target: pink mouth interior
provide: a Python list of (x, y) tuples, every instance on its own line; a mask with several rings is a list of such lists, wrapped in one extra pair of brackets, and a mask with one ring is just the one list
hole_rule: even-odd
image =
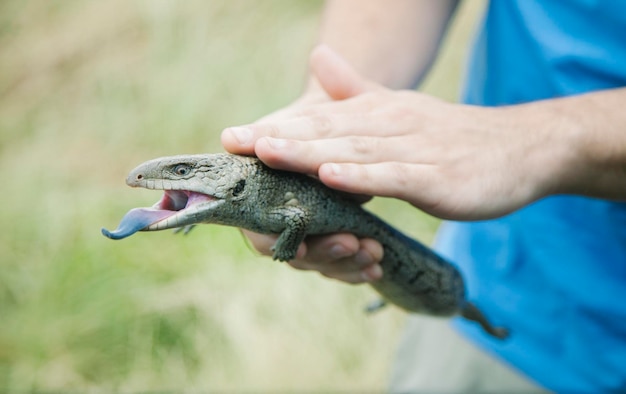
[(183, 210), (191, 206), (204, 202), (215, 200), (212, 196), (189, 191), (167, 190), (164, 193), (160, 201), (150, 208), (139, 208), (131, 209), (122, 219), (117, 229), (113, 231), (109, 231), (103, 228), (102, 233), (106, 236), (112, 239), (121, 239), (129, 236), (149, 226), (175, 214), (179, 211)]

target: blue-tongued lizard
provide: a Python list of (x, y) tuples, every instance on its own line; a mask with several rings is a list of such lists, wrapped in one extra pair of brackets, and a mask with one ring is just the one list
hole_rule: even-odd
[(115, 231), (102, 230), (104, 235), (113, 239), (125, 238), (139, 231), (151, 231), (175, 228), (189, 228), (198, 223), (212, 223), (238, 227), (265, 234), (277, 234), (278, 238), (272, 249), (274, 260), (287, 261), (294, 259), (299, 245), (307, 235), (348, 232), (360, 237), (372, 238), (383, 244), (384, 256), (380, 263), (384, 273), (382, 279), (370, 284), (385, 300), (410, 312), (445, 317), (457, 315), (476, 322), (487, 332), (496, 338), (504, 338), (509, 334), (507, 329), (492, 326), (478, 308), (467, 300), (463, 278), (457, 268), (428, 248), (403, 234), (361, 207), (358, 203), (309, 176), (271, 169), (255, 158), (221, 153), (164, 157), (148, 161), (131, 171), (126, 181), (129, 186), (165, 191), (163, 197), (151, 208), (135, 208), (127, 213)]

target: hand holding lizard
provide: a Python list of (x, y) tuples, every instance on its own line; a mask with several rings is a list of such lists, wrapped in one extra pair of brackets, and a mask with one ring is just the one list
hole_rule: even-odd
[[(576, 140), (578, 129), (570, 116), (560, 116), (560, 102), (549, 105), (539, 103), (493, 108), (449, 103), (415, 91), (393, 91), (365, 79), (327, 47), (319, 47), (311, 55), (311, 66), (316, 88), (294, 105), (254, 124), (226, 129), (222, 134), (222, 144), (232, 153), (257, 156), (270, 167), (315, 175), (329, 187), (356, 194), (392, 197), (407, 201), (423, 211), (441, 218), (457, 220), (479, 220), (502, 216), (545, 196), (567, 188), (576, 154), (575, 144), (562, 142)], [(374, 245), (343, 236), (335, 239), (325, 237), (315, 240), (300, 251), (300, 258), (291, 264), (298, 268), (317, 269), (330, 276), (353, 282), (376, 279), (381, 273), (371, 264), (381, 258)], [(253, 242), (262, 252), (273, 240), (254, 238)], [(333, 247), (345, 253), (335, 254), (344, 264), (330, 264)], [(358, 264), (355, 258), (358, 254), (369, 256)], [(313, 261), (323, 261), (324, 269)]]

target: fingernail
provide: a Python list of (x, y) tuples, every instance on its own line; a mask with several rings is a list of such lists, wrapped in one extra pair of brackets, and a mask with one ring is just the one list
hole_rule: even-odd
[(232, 127), (227, 129), (235, 138), (240, 145), (245, 145), (249, 143), (252, 139), (253, 135), (252, 131), (248, 128), (242, 127)]
[(370, 282), (378, 280), (382, 277), (383, 273), (381, 266), (378, 264), (376, 264), (366, 268), (366, 269), (360, 272), (362, 276), (365, 281)]
[(270, 146), (272, 148), (277, 150), (286, 148), (288, 144), (288, 141), (284, 139), (280, 139), (268, 137), (265, 137), (266, 140)]
[(335, 259), (343, 258), (346, 257), (350, 255), (350, 251), (344, 246), (340, 244), (335, 244), (330, 248), (329, 253), (330, 258)]
[(373, 264), (375, 261), (372, 255), (366, 251), (364, 250), (359, 250), (355, 256), (355, 262), (360, 265), (363, 266), (367, 266)]

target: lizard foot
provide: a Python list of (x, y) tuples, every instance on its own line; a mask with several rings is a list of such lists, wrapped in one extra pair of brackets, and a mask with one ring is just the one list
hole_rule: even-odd
[(184, 234), (182, 235), (186, 235), (197, 225), (193, 224), (192, 225), (188, 225), (181, 227), (175, 228), (173, 231), (174, 234), (177, 234), (181, 232)]
[(377, 312), (381, 310), (385, 307), (387, 306), (387, 302), (383, 299), (378, 299), (368, 303), (364, 309), (365, 314), (372, 314)]
[(296, 255), (297, 249), (296, 251), (288, 250), (284, 248), (277, 247), (277, 245), (273, 245), (270, 249), (273, 253), (273, 257), (272, 255), (273, 260), (276, 260), (280, 261), (285, 262), (292, 260), (296, 257)]

